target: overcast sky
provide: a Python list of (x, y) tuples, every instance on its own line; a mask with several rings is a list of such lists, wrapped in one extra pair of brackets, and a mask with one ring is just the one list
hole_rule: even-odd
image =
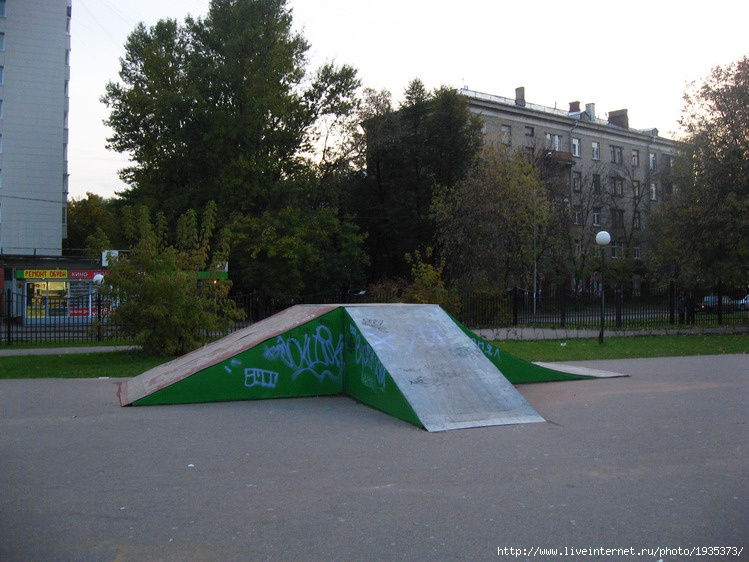
[[(311, 70), (327, 61), (355, 66), (365, 87), (390, 90), (398, 102), (409, 82), (418, 76), (430, 90), (443, 85), (513, 98), (516, 86), (525, 86), (527, 102), (567, 109), (569, 102), (595, 103), (598, 116), (604, 118), (609, 111), (627, 108), (632, 128), (658, 128), (662, 136), (675, 136), (687, 82), (703, 80), (714, 66), (729, 64), (749, 54), (746, 25), (749, 20), (749, 3), (745, 0), (632, 0), (622, 3), (588, 0), (565, 2), (545, 0), (465, 0), (450, 4), (449, 11), (433, 0), (379, 0), (373, 3), (354, 0), (289, 0), (295, 26), (310, 43)], [(116, 175), (128, 158), (104, 149), (109, 130), (101, 124), (107, 115), (105, 106), (98, 101), (108, 80), (118, 80), (119, 63), (127, 36), (141, 20), (149, 26), (166, 17), (183, 21), (186, 15), (206, 16), (210, 0), (73, 0), (69, 142), (70, 197), (82, 198), (87, 191), (108, 197), (125, 188)]]

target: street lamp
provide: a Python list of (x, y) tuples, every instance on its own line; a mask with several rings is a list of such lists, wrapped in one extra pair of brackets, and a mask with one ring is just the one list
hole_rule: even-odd
[(604, 285), (604, 248), (610, 244), (611, 240), (610, 234), (606, 231), (600, 231), (596, 236), (596, 243), (600, 249), (601, 259), (600, 278), (601, 306), (601, 317), (599, 339), (599, 344), (603, 344), (604, 338), (605, 314)]
[(104, 275), (97, 273), (93, 278), (93, 282), (96, 288), (97, 296), (97, 341), (102, 342), (101, 312), (101, 286), (104, 280)]

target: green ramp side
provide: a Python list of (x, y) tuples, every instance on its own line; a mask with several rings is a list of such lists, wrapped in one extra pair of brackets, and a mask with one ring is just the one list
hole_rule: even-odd
[(310, 306), (294, 307), (163, 365), (146, 372), (122, 384), (120, 388), (121, 405), (147, 405), (189, 403), (340, 394), (343, 390), (344, 368), (344, 337), (341, 329), (343, 310), (336, 306)]
[(346, 338), (345, 354), (346, 374), (344, 381), (344, 393), (363, 403), (414, 425), (421, 427), (422, 423), (417, 415), (398, 387), (390, 374), (382, 363), (377, 353), (347, 312), (344, 319)]
[(587, 379), (594, 379), (594, 376), (564, 372), (552, 369), (526, 361), (503, 351), (487, 340), (479, 336), (453, 318), (456, 325), (460, 327), (463, 331), (481, 350), (484, 354), (502, 373), (511, 383), (516, 384), (561, 381)]

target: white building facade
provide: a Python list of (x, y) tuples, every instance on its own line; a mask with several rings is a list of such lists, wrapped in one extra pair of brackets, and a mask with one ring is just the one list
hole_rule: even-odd
[(0, 255), (61, 256), (62, 240), (66, 233), (66, 211), (68, 186), (67, 154), (69, 101), (68, 96), (70, 40), (70, 23), (72, 0), (0, 0)]

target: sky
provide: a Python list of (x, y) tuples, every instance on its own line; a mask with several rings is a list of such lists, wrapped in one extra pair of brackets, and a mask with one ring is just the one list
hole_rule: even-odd
[[(639, 129), (657, 128), (662, 136), (673, 138), (678, 135), (678, 121), (689, 82), (702, 82), (716, 65), (725, 66), (749, 54), (749, 38), (746, 34), (749, 6), (747, 0), (632, 0), (616, 3), (598, 0), (560, 1), (464, 0), (445, 9), (433, 0), (379, 0), (375, 3), (352, 0), (288, 0), (296, 28), (310, 43), (310, 72), (325, 62), (355, 66), (364, 87), (389, 90), (398, 103), (411, 80), (419, 77), (429, 90), (445, 85), (514, 99), (515, 88), (523, 85), (528, 103), (567, 109), (570, 102), (595, 103), (598, 117), (605, 118), (609, 111), (628, 108), (630, 127)], [(70, 136), (68, 154), (71, 198), (82, 199), (89, 191), (107, 198), (128, 187), (118, 179), (117, 171), (128, 164), (128, 157), (105, 149), (111, 130), (102, 124), (108, 113), (100, 98), (108, 81), (117, 81), (126, 38), (140, 21), (149, 26), (166, 17), (183, 22), (186, 15), (205, 17), (210, 0), (74, 0), (71, 25)]]

